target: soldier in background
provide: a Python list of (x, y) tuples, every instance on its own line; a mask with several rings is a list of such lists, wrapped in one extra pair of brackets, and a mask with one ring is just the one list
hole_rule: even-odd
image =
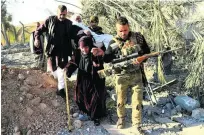
[(99, 35), (101, 34), (105, 34), (102, 32), (102, 29), (99, 25), (98, 27), (99, 21), (98, 16), (91, 16), (90, 18), (90, 22), (89, 29)]

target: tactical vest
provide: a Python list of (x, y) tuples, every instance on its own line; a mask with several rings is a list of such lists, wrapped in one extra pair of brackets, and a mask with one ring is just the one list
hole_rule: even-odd
[[(139, 33), (135, 33), (131, 32), (131, 37), (130, 35), (129, 40), (123, 41), (117, 36), (114, 38), (112, 39), (116, 42), (110, 45), (113, 50), (116, 49), (119, 51), (119, 56), (117, 57), (125, 57), (134, 53), (138, 53), (142, 51), (141, 48), (141, 47), (143, 44), (143, 36)], [(131, 73), (135, 72), (140, 69), (140, 66), (138, 65), (134, 65), (132, 64), (132, 60), (127, 60), (129, 61), (125, 61), (118, 63), (117, 63), (113, 65), (113, 69), (116, 74), (122, 74)]]

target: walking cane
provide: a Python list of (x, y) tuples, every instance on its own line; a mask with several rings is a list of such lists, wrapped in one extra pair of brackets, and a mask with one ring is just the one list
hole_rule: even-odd
[(68, 88), (67, 79), (66, 75), (66, 71), (64, 71), (64, 77), (65, 85), (66, 99), (66, 104), (68, 119), (68, 128), (69, 132), (71, 132), (72, 126), (71, 127), (70, 114), (70, 108), (69, 101)]

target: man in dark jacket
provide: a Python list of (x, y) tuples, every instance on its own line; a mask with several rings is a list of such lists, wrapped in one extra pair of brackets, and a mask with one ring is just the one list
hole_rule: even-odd
[(40, 34), (41, 36), (43, 32), (46, 32), (47, 38), (47, 44), (46, 49), (45, 51), (48, 58), (48, 67), (52, 68), (50, 69), (54, 76), (58, 78), (58, 89), (57, 94), (65, 98), (64, 83), (63, 74), (63, 70), (65, 66), (68, 62), (68, 57), (72, 56), (72, 52), (73, 50), (71, 42), (71, 39), (75, 39), (76, 36), (78, 32), (81, 28), (75, 25), (72, 25), (72, 22), (68, 19), (66, 18), (67, 14), (67, 7), (63, 5), (59, 5), (58, 8), (57, 12), (57, 16), (51, 16), (47, 19), (45, 21), (43, 25), (42, 25), (36, 30), (35, 35), (35, 46), (39, 48), (40, 42)]

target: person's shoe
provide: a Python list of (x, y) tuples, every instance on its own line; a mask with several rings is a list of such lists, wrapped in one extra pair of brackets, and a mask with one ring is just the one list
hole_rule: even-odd
[(100, 124), (100, 120), (98, 119), (94, 119), (94, 124), (95, 126), (99, 126)]
[(63, 97), (61, 98), (66, 99), (66, 94), (64, 89), (60, 89), (62, 90), (57, 90), (56, 93), (57, 95)]
[(122, 129), (125, 128), (125, 119), (123, 118), (119, 118), (117, 122), (117, 127), (118, 129)]
[(88, 121), (90, 119), (88, 115), (86, 114), (79, 114), (79, 115), (78, 119), (82, 121)]

